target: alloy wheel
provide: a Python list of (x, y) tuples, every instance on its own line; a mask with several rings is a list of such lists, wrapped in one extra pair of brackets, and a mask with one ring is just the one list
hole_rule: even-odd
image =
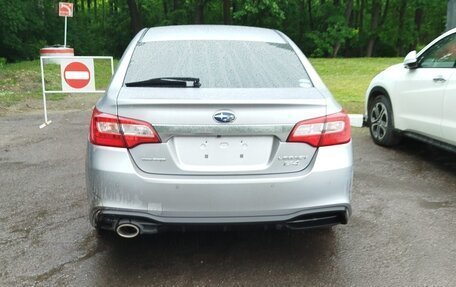
[(372, 134), (374, 138), (380, 141), (384, 138), (387, 132), (389, 122), (388, 113), (386, 106), (381, 102), (377, 102), (379, 103), (375, 103), (371, 111), (370, 119), (371, 127)]

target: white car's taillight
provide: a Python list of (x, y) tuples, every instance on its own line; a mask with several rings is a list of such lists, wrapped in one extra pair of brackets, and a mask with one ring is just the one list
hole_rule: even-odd
[(323, 117), (316, 118), (299, 122), (295, 125), (288, 138), (287, 142), (300, 142), (307, 143), (315, 147), (335, 145), (349, 142), (351, 138), (351, 132), (349, 118), (346, 114), (341, 112)]
[(127, 148), (132, 148), (143, 143), (161, 143), (160, 139), (154, 128), (149, 123), (133, 119), (125, 118), (110, 114), (102, 113), (95, 108), (93, 111), (90, 128), (90, 142), (96, 145)]

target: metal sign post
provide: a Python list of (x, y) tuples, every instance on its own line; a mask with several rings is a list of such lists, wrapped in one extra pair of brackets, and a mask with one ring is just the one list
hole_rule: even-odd
[[(109, 60), (111, 63), (111, 75), (114, 75), (114, 70), (113, 57), (107, 56), (41, 56), (40, 59), (43, 102), (44, 116), (44, 122), (39, 128), (44, 128), (53, 122), (48, 119), (47, 111), (46, 94), (56, 94), (89, 93), (105, 93), (105, 90), (97, 90), (95, 86), (95, 73), (93, 61), (96, 60)], [(52, 59), (54, 63), (59, 62), (61, 66), (61, 76), (62, 86), (60, 90), (46, 90), (44, 66), (48, 59)]]
[(52, 123), (52, 121), (49, 121), (47, 115), (46, 95), (45, 85), (44, 72), (43, 57), (40, 57), (41, 76), (42, 82), (42, 91), (43, 99), (44, 117), (44, 122), (41, 126), (40, 124), (40, 129)]
[(68, 46), (67, 45), (67, 18), (69, 17), (73, 17), (73, 3), (63, 2), (59, 2), (59, 16), (64, 17), (65, 17), (64, 26), (64, 47)]
[(67, 45), (67, 18), (69, 18), (65, 16), (65, 20), (64, 31), (64, 46), (66, 49)]

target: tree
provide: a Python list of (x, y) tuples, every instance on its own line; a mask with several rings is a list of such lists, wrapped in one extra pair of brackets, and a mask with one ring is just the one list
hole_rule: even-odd
[[(77, 55), (113, 55), (117, 57), (121, 55), (134, 34), (144, 27), (195, 23), (218, 24), (231, 24), (266, 27), (283, 31), (308, 55), (317, 57), (357, 56), (402, 56), (407, 50), (418, 49), (444, 31), (446, 22), (448, 28), (456, 24), (449, 24), (454, 17), (456, 0), (439, 1), (419, 0), (67, 0), (73, 2), (75, 8), (74, 17), (69, 20), (68, 33), (68, 42), (76, 51)], [(9, 61), (37, 58), (38, 52), (43, 46), (63, 43), (63, 18), (57, 15), (58, 0), (0, 0), (0, 57), (5, 57)]]
[(196, 0), (195, 5), (195, 24), (203, 24), (204, 22), (204, 9), (206, 4), (206, 0)]
[(456, 0), (448, 0), (447, 9), (447, 16), (446, 29), (447, 31), (451, 29), (456, 27)]
[[(349, 28), (349, 22), (351, 17), (353, 6), (353, 0), (347, 0), (346, 4), (345, 5), (345, 20), (342, 24), (346, 33), (344, 36), (337, 39), (333, 47), (332, 56), (333, 57), (337, 57), (338, 52), (342, 44), (345, 42), (346, 38), (350, 38), (354, 36), (357, 32), (354, 31)], [(340, 6), (340, 1), (334, 3), (338, 5), (336, 6)]]
[(137, 0), (127, 0), (131, 21), (131, 30), (133, 34), (135, 34), (140, 31), (143, 27), (143, 25), (141, 19), (136, 1)]
[(232, 2), (231, 0), (223, 0), (223, 15), (224, 23), (225, 25), (229, 25), (232, 24), (232, 18), (231, 14)]
[(383, 25), (385, 21), (388, 11), (389, 4), (389, 0), (386, 0), (382, 14), (382, 1), (378, 0), (372, 0), (371, 20), (370, 29), (370, 33), (368, 41), (367, 48), (366, 57), (372, 57), (377, 39), (378, 31)]
[(314, 42), (316, 46), (311, 55), (320, 57), (323, 56), (329, 56), (336, 57), (338, 54), (341, 47), (350, 39), (351, 39), (357, 35), (358, 31), (357, 29), (349, 26), (352, 12), (353, 2), (352, 0), (348, 0), (344, 1), (340, 0), (334, 0), (332, 1), (320, 1), (320, 4), (314, 8), (314, 18), (316, 23), (313, 24), (314, 30), (308, 33), (308, 37)]
[(282, 24), (285, 19), (285, 14), (283, 8), (285, 6), (289, 3), (287, 0), (238, 0), (237, 3), (237, 10), (233, 13), (233, 17), (236, 21), (245, 25), (265, 27), (273, 27), (282, 26)]

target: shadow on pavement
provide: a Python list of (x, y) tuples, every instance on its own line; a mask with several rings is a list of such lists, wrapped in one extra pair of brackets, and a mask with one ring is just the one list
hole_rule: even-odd
[(408, 156), (412, 156), (422, 161), (424, 161), (430, 164), (434, 167), (439, 169), (443, 171), (452, 173), (456, 176), (456, 154), (446, 150), (409, 138), (404, 138), (402, 142), (396, 149), (396, 150), (408, 155)]
[[(312, 275), (319, 274), (327, 268), (336, 251), (336, 237), (334, 229), (316, 229), (304, 231), (230, 231), (226, 232), (214, 231), (171, 232), (147, 236), (141, 236), (132, 240), (125, 240), (112, 233), (99, 238), (99, 244), (104, 245), (106, 252), (103, 257), (105, 270), (101, 270), (98, 284), (105, 283), (102, 275), (115, 270), (119, 278), (127, 279), (131, 283), (145, 277), (154, 280), (164, 279), (163, 283), (173, 285), (172, 278), (176, 279), (180, 273), (195, 274), (200, 279), (215, 282), (223, 282), (224, 277), (236, 283), (236, 278), (245, 282), (242, 277), (246, 275), (249, 281), (258, 276), (263, 279), (272, 273), (276, 276), (283, 272), (282, 276), (291, 276), (298, 271), (300, 277), (306, 274)], [(184, 279), (188, 283), (189, 278)]]

